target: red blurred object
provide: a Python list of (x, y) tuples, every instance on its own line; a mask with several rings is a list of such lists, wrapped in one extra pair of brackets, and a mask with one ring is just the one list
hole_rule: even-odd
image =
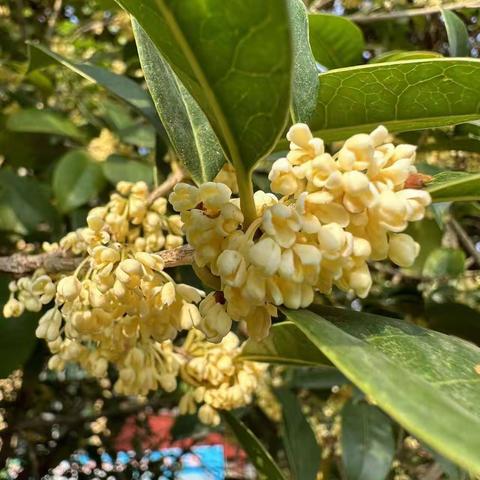
[(223, 434), (212, 432), (200, 438), (186, 438), (177, 440), (173, 440), (171, 434), (171, 430), (175, 422), (175, 416), (170, 413), (165, 413), (157, 415), (151, 415), (147, 418), (148, 428), (139, 427), (136, 423), (134, 416), (128, 418), (122, 428), (115, 441), (115, 447), (117, 451), (125, 451), (134, 450), (134, 443), (140, 441), (143, 450), (156, 450), (167, 448), (178, 447), (184, 449), (188, 449), (194, 445), (221, 445), (223, 446), (228, 472), (230, 478), (248, 478), (243, 476), (248, 464), (246, 453), (236, 444), (227, 440)]

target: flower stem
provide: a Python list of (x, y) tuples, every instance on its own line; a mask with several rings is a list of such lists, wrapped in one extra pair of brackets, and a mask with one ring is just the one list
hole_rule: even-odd
[(237, 180), (239, 191), (241, 209), (244, 216), (244, 226), (245, 230), (257, 217), (253, 193), (253, 185), (251, 176), (251, 172), (246, 172), (243, 168), (239, 170), (238, 165), (235, 164)]

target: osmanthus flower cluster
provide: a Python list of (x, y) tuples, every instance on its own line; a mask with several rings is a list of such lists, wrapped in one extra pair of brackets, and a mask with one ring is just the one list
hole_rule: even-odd
[(181, 365), (180, 370), (180, 377), (185, 384), (186, 390), (179, 403), (180, 414), (194, 414), (199, 404), (198, 417), (204, 424), (217, 425), (221, 422), (218, 410), (230, 410), (242, 407), (252, 402), (255, 393), (266, 373), (267, 365), (240, 359), (241, 350), (239, 338), (231, 331), (217, 344), (205, 341), (205, 336), (199, 331), (194, 329), (189, 332), (183, 345), (178, 351)]
[[(67, 361), (77, 362), (90, 374), (101, 378), (106, 374), (109, 362), (116, 365), (120, 376), (114, 387), (120, 393), (145, 394), (160, 387), (168, 391), (174, 390), (179, 366), (173, 354), (171, 341), (179, 330), (192, 328), (194, 323), (198, 323), (200, 314), (196, 305), (203, 294), (191, 286), (176, 283), (165, 271), (162, 259), (155, 251), (177, 247), (183, 243), (180, 216), (167, 214), (167, 200), (159, 197), (152, 203), (148, 202), (149, 192), (147, 185), (142, 182), (134, 183), (120, 182), (107, 205), (92, 209), (87, 218), (88, 227), (69, 234), (60, 241), (60, 246), (75, 253), (86, 253), (86, 257), (72, 275), (59, 274), (51, 277), (38, 270), (31, 278), (25, 277), (10, 285), (11, 297), (4, 307), (4, 316), (20, 315), (24, 309), (37, 311), (54, 299), (54, 304), (40, 319), (36, 334), (47, 341), (53, 355), (48, 363), (51, 368), (62, 369)], [(49, 244), (48, 249), (59, 248)]]
[(421, 220), (431, 199), (427, 191), (405, 188), (407, 179), (414, 173), (415, 147), (410, 145), (395, 145), (388, 142), (388, 131), (381, 126), (371, 133), (352, 136), (335, 155), (326, 153), (322, 139), (313, 137), (307, 125), (297, 124), (289, 129), (290, 152), (274, 163), (269, 176), (272, 191), (281, 197), (259, 191), (254, 195), (257, 217), (250, 225), (246, 225), (238, 200), (233, 198), (231, 190), (224, 183), (210, 182), (197, 187), (183, 183), (176, 186), (169, 199), (175, 210), (180, 212), (188, 242), (195, 248), (195, 263), (220, 284), (216, 291), (209, 294), (200, 304), (201, 321), (197, 326), (211, 342), (220, 342), (230, 330), (233, 320), (246, 322), (248, 334), (257, 339), (265, 337), (280, 304), (293, 309), (308, 307), (313, 302), (315, 292), (329, 293), (333, 286), (366, 297), (373, 283), (367, 261), (389, 259), (401, 267), (409, 267), (418, 255), (419, 245), (408, 235), (403, 232), (411, 221)]

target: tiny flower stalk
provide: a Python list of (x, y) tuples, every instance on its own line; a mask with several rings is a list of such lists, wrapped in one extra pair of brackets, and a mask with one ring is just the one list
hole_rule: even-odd
[(246, 228), (257, 218), (254, 199), (254, 195), (252, 177), (252, 172), (247, 172), (243, 167), (239, 170), (237, 166), (236, 175), (240, 201), (240, 207), (244, 216), (244, 227)]

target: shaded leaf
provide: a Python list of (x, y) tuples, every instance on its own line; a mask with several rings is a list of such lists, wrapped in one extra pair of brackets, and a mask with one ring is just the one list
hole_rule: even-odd
[(43, 133), (69, 137), (79, 140), (83, 140), (83, 133), (69, 119), (62, 115), (53, 111), (32, 109), (23, 109), (11, 114), (8, 118), (6, 125), (7, 129), (17, 132), (38, 133)]
[(480, 350), (468, 342), (419, 327), (399, 320), (347, 310), (315, 306), (316, 313), (304, 310), (296, 311), (284, 310), (286, 314), (319, 349), (357, 386), (381, 408), (396, 420), (406, 429), (456, 463), (475, 473), (480, 472), (480, 461), (478, 454), (480, 439), (477, 432), (480, 427), (480, 378), (474, 369), (480, 362)]
[(283, 424), (283, 439), (290, 467), (293, 473), (292, 478), (295, 480), (315, 480), (320, 466), (321, 455), (321, 451), (311, 427), (302, 411), (300, 403), (295, 394), (286, 389), (279, 389), (276, 394), (282, 406)]
[(253, 463), (259, 475), (259, 478), (265, 480), (286, 480), (276, 463), (257, 437), (238, 419), (231, 412), (225, 411), (221, 414), (223, 419), (234, 433), (238, 441), (247, 453), (251, 462)]
[(55, 209), (52, 205), (42, 185), (34, 177), (21, 177), (17, 175), (12, 171), (3, 167), (0, 171), (0, 209), (9, 221), (4, 224), (2, 219), (0, 230), (7, 229), (9, 225), (14, 227), (15, 231), (22, 234), (38, 232), (49, 232), (56, 231), (58, 224), (58, 215)]
[(114, 187), (118, 182), (123, 181), (133, 182), (144, 181), (149, 185), (153, 185), (153, 166), (141, 162), (116, 155), (110, 155), (106, 161), (100, 164), (105, 177)]
[(105, 180), (102, 172), (102, 168), (99, 163), (93, 161), (85, 151), (81, 150), (75, 150), (68, 153), (61, 158), (56, 166), (53, 177), (53, 188), (59, 207), (63, 212), (67, 212), (86, 203), (97, 196), (105, 184)]
[(452, 11), (442, 9), (442, 15), (447, 32), (449, 44), (449, 52), (452, 57), (470, 57), (469, 36), (465, 23)]
[(464, 273), (466, 256), (462, 250), (451, 248), (437, 248), (430, 253), (425, 262), (423, 269), (423, 275), (427, 277), (435, 278), (448, 276), (449, 277), (455, 277)]
[(155, 131), (153, 127), (149, 125), (143, 123), (137, 124), (139, 123), (124, 127), (116, 132), (119, 137), (123, 142), (128, 144), (133, 145), (150, 149), (154, 149), (156, 144)]
[(134, 108), (152, 123), (159, 132), (164, 130), (156, 114), (155, 108), (149, 94), (137, 83), (128, 77), (116, 74), (104, 68), (87, 63), (82, 63), (70, 61), (45, 47), (34, 43), (29, 43), (29, 51), (30, 61), (29, 70), (30, 72), (40, 68), (44, 68), (57, 62), (85, 78), (105, 88), (110, 92), (127, 103)]
[(348, 480), (384, 480), (389, 473), (395, 453), (395, 443), (392, 423), (388, 417), (376, 407), (364, 402), (355, 403), (351, 401), (341, 410), (341, 434), (342, 460)]
[(288, 4), (290, 16), (290, 25), (292, 33), (293, 62), (292, 83), (292, 116), (294, 122), (303, 122), (307, 123), (315, 110), (319, 84), (317, 67), (310, 44), (309, 35), (309, 24), (307, 11), (305, 5), (302, 0), (288, 0)]
[(329, 390), (336, 385), (338, 386), (350, 383), (349, 381), (337, 368), (328, 366), (320, 366), (316, 367), (303, 367), (294, 367), (290, 369), (290, 374), (287, 378), (287, 383), (290, 388), (301, 388), (313, 390)]
[(140, 25), (134, 19), (133, 26), (140, 60), (146, 81), (167, 134), (176, 154), (188, 170), (195, 182), (201, 183), (213, 180), (226, 160), (221, 146), (208, 120), (196, 102), (179, 80)]
[[(0, 307), (0, 379), (5, 378), (16, 369), (22, 367), (32, 352), (36, 342), (35, 332), (38, 322), (38, 314), (29, 312), (25, 313), (17, 318), (3, 318)], [(5, 274), (0, 277), (0, 306), (2, 307), (8, 299), (8, 285), (9, 279)]]
[(336, 70), (321, 74), (317, 109), (309, 125), (316, 135), (327, 141), (344, 139), (356, 133), (367, 132), (382, 124), (393, 132), (415, 130), (456, 124), (480, 118), (480, 89), (476, 88), (476, 80), (480, 74), (480, 61), (463, 59), (433, 59), (369, 65)]
[(358, 26), (348, 19), (337, 15), (329, 14), (311, 14), (309, 17), (309, 27), (310, 41), (314, 57), (318, 63), (330, 69), (346, 67), (353, 65), (358, 65), (362, 60), (362, 54), (365, 48), (365, 41), (362, 32)]
[(449, 291), (444, 291), (444, 289), (439, 289), (434, 292), (434, 299), (427, 299), (425, 302), (425, 316), (428, 321), (428, 325), (433, 329), (450, 335), (454, 335), (468, 340), (480, 345), (480, 312), (476, 309), (472, 308), (465, 304), (456, 302), (453, 293), (449, 287)]
[(178, 0), (118, 0), (119, 4), (133, 15), (204, 112), (238, 172), (250, 170), (258, 159), (266, 155), (273, 147), (283, 130), (287, 119), (290, 100), (291, 57), (286, 0), (236, 0), (226, 2), (222, 0), (191, 0), (187, 2)]
[(480, 174), (474, 174), (456, 171), (445, 171), (434, 176), (432, 181), (428, 183), (427, 188), (431, 195), (434, 202), (472, 201), (480, 199)]
[(251, 338), (245, 343), (242, 351), (241, 358), (247, 360), (288, 365), (294, 365), (307, 366), (323, 364), (329, 364), (328, 360), (305, 336), (292, 322), (283, 322), (280, 324), (273, 325), (267, 338), (259, 342), (255, 341)]

